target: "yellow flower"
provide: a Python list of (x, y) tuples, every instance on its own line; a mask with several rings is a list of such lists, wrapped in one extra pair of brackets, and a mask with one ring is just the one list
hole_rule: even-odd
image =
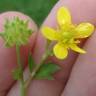
[(59, 8), (59, 9), (57, 13), (57, 19), (59, 27), (56, 30), (49, 27), (42, 27), (42, 33), (44, 36), (45, 37), (49, 40), (55, 41), (58, 43), (54, 46), (53, 51), (54, 53), (57, 58), (62, 59), (66, 58), (68, 54), (68, 50), (69, 48), (77, 52), (82, 53), (86, 53), (85, 51), (77, 46), (78, 44), (79, 43), (80, 43), (79, 39), (82, 38), (86, 38), (90, 36), (93, 32), (94, 30), (94, 26), (92, 24), (88, 23), (82, 23), (78, 25), (74, 24), (73, 25), (71, 21), (71, 17), (70, 13), (67, 8), (63, 7)]

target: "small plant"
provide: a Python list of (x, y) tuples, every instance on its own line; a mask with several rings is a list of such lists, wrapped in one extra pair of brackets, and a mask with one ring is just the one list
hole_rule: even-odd
[[(94, 30), (94, 26), (91, 24), (87, 22), (88, 23), (82, 23), (78, 25), (76, 24), (72, 24), (71, 17), (70, 13), (68, 9), (64, 7), (62, 7), (58, 9), (57, 16), (58, 25), (56, 29), (55, 29), (45, 26), (41, 27), (43, 36), (47, 39), (46, 48), (41, 60), (40, 64), (35, 64), (34, 60), (33, 60), (31, 52), (29, 52), (28, 61), (28, 65), (30, 73), (30, 77), (25, 81), (24, 79), (23, 72), (23, 64), (21, 63), (20, 48), (23, 44), (23, 46), (27, 44), (31, 35), (32, 35), (33, 31), (29, 28), (28, 27), (28, 23), (30, 22), (22, 20), (18, 17), (13, 17), (15, 18), (9, 21), (7, 18), (4, 27), (4, 32), (0, 33), (0, 35), (3, 39), (5, 42), (5, 46), (9, 48), (15, 46), (16, 48), (17, 58), (18, 68), (13, 71), (13, 76), (15, 80), (19, 80), (20, 82), (21, 96), (26, 96), (26, 91), (30, 83), (34, 78), (37, 79), (45, 79), (52, 80), (54, 79), (53, 74), (59, 70), (60, 70), (60, 66), (57, 65), (50, 61), (46, 63), (47, 62), (45, 62), (48, 57), (54, 55), (59, 59), (61, 60), (66, 58), (68, 54), (68, 50), (71, 49), (74, 51), (81, 53), (86, 53), (86, 51), (78, 47), (78, 43), (79, 44), (81, 39), (83, 38), (87, 38), (88, 37), (92, 34)], [(53, 41), (55, 41), (55, 42), (54, 46), (50, 49), (50, 46)]]

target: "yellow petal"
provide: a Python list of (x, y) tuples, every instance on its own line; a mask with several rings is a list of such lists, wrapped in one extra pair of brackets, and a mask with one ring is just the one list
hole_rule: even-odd
[(92, 24), (88, 23), (80, 23), (82, 24), (78, 25), (76, 29), (77, 33), (76, 38), (84, 38), (88, 37), (92, 34), (94, 30), (94, 26)]
[(87, 52), (77, 46), (76, 44), (71, 44), (70, 47), (72, 50), (80, 53), (84, 53), (83, 54)]
[(68, 51), (66, 47), (67, 46), (62, 45), (64, 44), (58, 43), (54, 46), (53, 52), (54, 51), (55, 56), (59, 59), (63, 59), (67, 57), (68, 53)]
[(58, 40), (58, 31), (57, 33), (54, 29), (47, 27), (42, 27), (41, 32), (42, 30), (42, 35), (43, 33), (44, 37), (50, 40)]
[(59, 8), (59, 9), (57, 13), (57, 18), (59, 25), (68, 24), (72, 23), (71, 22), (71, 16), (69, 11), (66, 7), (63, 7)]

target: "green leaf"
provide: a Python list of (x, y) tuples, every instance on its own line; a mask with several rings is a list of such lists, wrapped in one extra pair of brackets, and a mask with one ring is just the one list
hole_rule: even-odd
[(28, 60), (28, 66), (31, 73), (33, 68), (34, 68), (35, 64), (34, 59), (33, 61), (32, 55), (33, 54), (29, 53)]
[(21, 76), (21, 71), (18, 67), (18, 69), (16, 69), (12, 72), (13, 74), (14, 81), (15, 80), (19, 80)]
[(60, 66), (57, 65), (52, 63), (46, 63), (48, 64), (43, 64), (37, 73), (35, 77), (37, 79), (44, 79), (53, 80), (54, 79), (52, 75), (60, 69)]

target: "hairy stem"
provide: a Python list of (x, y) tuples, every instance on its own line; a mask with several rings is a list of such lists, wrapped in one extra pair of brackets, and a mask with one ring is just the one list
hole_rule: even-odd
[(30, 77), (28, 79), (25, 84), (25, 88), (28, 88), (29, 85), (32, 80), (35, 76), (36, 74), (44, 63), (44, 62), (47, 58), (49, 56), (48, 52), (45, 52), (45, 54), (43, 56), (40, 64), (37, 64), (37, 65), (32, 72)]
[(23, 65), (21, 64), (20, 53), (20, 46), (18, 45), (16, 45), (16, 49), (17, 59), (18, 66), (20, 69), (20, 76), (21, 74), (20, 81), (20, 86), (21, 92), (21, 96), (25, 96), (26, 95), (25, 92), (24, 80), (23, 73)]

